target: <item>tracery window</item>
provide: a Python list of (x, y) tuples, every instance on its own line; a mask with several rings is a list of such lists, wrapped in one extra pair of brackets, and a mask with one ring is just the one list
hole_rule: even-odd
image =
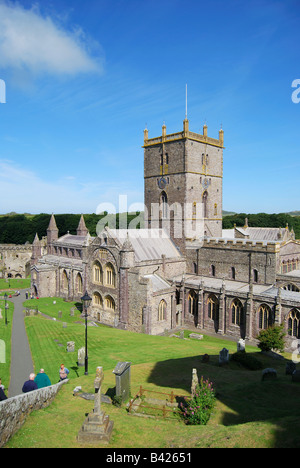
[(161, 321), (166, 320), (166, 315), (167, 305), (165, 300), (161, 300), (159, 304), (158, 311), (158, 321)]
[(298, 339), (300, 338), (300, 314), (299, 310), (295, 309), (294, 309), (290, 312), (288, 320), (288, 334)]
[(237, 325), (241, 325), (243, 321), (243, 307), (241, 302), (237, 299), (235, 299), (232, 304), (231, 308), (231, 312), (232, 324)]
[(103, 301), (101, 295), (97, 292), (96, 291), (93, 295), (93, 303), (95, 306), (99, 306), (102, 307), (103, 305)]
[(197, 295), (194, 291), (190, 291), (190, 292), (188, 296), (188, 310), (190, 314), (195, 315), (197, 314), (197, 306), (198, 304)]
[(80, 273), (78, 273), (76, 279), (76, 289), (78, 293), (82, 293), (83, 291), (83, 284), (82, 277)]
[(219, 303), (218, 299), (214, 296), (210, 296), (207, 303), (208, 307), (208, 318), (209, 318), (215, 321), (219, 320)]
[(115, 311), (115, 303), (114, 299), (110, 296), (106, 296), (105, 299), (105, 308), (112, 311)]
[(93, 270), (93, 279), (95, 283), (102, 284), (103, 282), (103, 273), (101, 265), (98, 261), (94, 263)]
[(68, 290), (68, 276), (65, 270), (63, 272), (62, 281), (62, 285), (64, 290)]
[(106, 285), (113, 287), (117, 286), (116, 285), (116, 276), (114, 268), (112, 264), (110, 263), (108, 263), (105, 268), (106, 272)]
[(269, 306), (262, 304), (259, 308), (258, 314), (259, 320), (259, 328), (262, 329), (266, 329), (273, 325), (274, 323), (274, 319), (273, 314)]

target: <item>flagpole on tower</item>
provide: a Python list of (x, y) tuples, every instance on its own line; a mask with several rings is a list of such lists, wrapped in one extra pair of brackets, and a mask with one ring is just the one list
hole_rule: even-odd
[(185, 118), (187, 121), (187, 83), (186, 86), (186, 109)]

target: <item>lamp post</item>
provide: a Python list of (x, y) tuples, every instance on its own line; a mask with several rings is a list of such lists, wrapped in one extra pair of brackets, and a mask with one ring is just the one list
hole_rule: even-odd
[(9, 307), (7, 303), (7, 293), (4, 294), (5, 304), (5, 324), (7, 327), (7, 311)]
[(91, 303), (92, 299), (89, 295), (88, 296), (87, 290), (84, 295), (81, 299), (82, 303), (83, 301), (83, 306), (85, 313), (85, 375), (88, 375), (88, 355), (87, 336), (87, 310)]

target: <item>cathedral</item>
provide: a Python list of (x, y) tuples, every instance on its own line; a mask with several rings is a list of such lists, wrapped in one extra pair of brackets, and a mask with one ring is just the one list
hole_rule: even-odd
[(80, 301), (85, 291), (93, 298), (88, 313), (92, 320), (111, 326), (148, 334), (161, 334), (179, 327), (185, 327), (213, 334), (254, 341), (261, 330), (273, 325), (283, 323), (286, 334), (286, 349), (293, 349), (300, 334), (300, 241), (295, 240), (294, 232), (287, 225), (280, 228), (249, 228), (247, 218), (244, 225), (228, 230), (222, 230), (222, 200), (224, 133), (221, 128), (217, 139), (207, 136), (207, 125), (203, 126), (203, 135), (189, 130), (189, 121), (185, 118), (182, 132), (168, 134), (163, 124), (161, 137), (149, 138), (148, 129), (144, 129), (144, 226), (140, 229), (114, 229), (106, 226), (96, 237), (90, 236), (82, 215), (75, 235), (69, 234), (60, 237), (53, 214), (47, 232), (47, 252), (43, 253), (37, 235), (33, 244), (31, 267), (32, 293), (38, 297), (61, 297), (71, 301)]

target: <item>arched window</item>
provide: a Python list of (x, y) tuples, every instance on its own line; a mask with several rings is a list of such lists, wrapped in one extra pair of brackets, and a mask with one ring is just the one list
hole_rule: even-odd
[(218, 321), (219, 319), (219, 302), (217, 298), (213, 295), (211, 296), (210, 296), (207, 303), (208, 307), (208, 318), (213, 319), (211, 320)]
[(158, 321), (161, 321), (166, 320), (166, 315), (167, 305), (165, 300), (161, 300), (159, 304), (158, 311)]
[(299, 310), (295, 309), (293, 309), (290, 313), (288, 319), (288, 334), (298, 339), (300, 338), (300, 314)]
[(285, 284), (287, 285), (283, 286), (283, 289), (286, 290), (298, 292), (300, 292), (299, 288), (293, 284)]
[(189, 295), (188, 296), (188, 310), (190, 314), (195, 315), (197, 314), (197, 293), (196, 295), (195, 291), (190, 291)]
[(210, 268), (210, 276), (211, 276), (215, 277), (216, 273), (216, 270), (215, 265), (211, 265)]
[(271, 310), (269, 306), (263, 304), (263, 305), (260, 306), (258, 311), (259, 323), (259, 328), (262, 329), (266, 329), (273, 325), (274, 321), (273, 315)]
[(230, 274), (231, 279), (234, 280), (236, 279), (236, 274), (235, 267), (231, 267)]
[(253, 269), (253, 282), (256, 283), (258, 282), (258, 271), (255, 269)]
[(116, 287), (116, 277), (115, 270), (112, 264), (110, 263), (108, 263), (105, 268), (106, 274), (106, 285), (113, 287)]
[(76, 290), (78, 293), (82, 293), (83, 291), (83, 284), (82, 277), (80, 273), (78, 273), (76, 277)]
[(103, 273), (101, 265), (98, 261), (96, 261), (93, 266), (93, 280), (95, 283), (102, 284), (103, 282)]
[(105, 309), (112, 310), (110, 311), (115, 311), (115, 303), (114, 299), (110, 296), (106, 296), (105, 299)]
[(65, 270), (63, 271), (62, 280), (62, 286), (64, 290), (68, 290), (68, 276)]
[(166, 193), (164, 192), (162, 192), (160, 197), (161, 213), (162, 218), (165, 219), (168, 217), (168, 198)]
[(94, 305), (99, 307), (103, 307), (103, 301), (101, 295), (97, 292), (96, 291), (93, 295), (93, 303)]
[(241, 302), (237, 299), (236, 299), (232, 302), (231, 311), (232, 324), (241, 326), (239, 325), (243, 324), (243, 307)]
[(204, 218), (208, 218), (208, 193), (209, 192), (205, 191), (202, 196), (203, 212), (203, 216)]

